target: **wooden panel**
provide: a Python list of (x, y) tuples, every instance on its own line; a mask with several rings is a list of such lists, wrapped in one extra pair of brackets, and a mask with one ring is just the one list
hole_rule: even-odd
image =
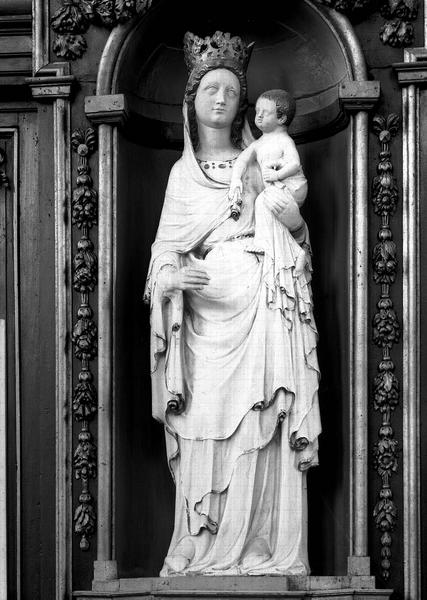
[[(21, 382), (22, 468), (22, 598), (55, 598), (55, 386), (55, 351), (54, 244), (52, 107), (43, 105), (38, 114), (21, 113), (19, 120), (19, 129), (22, 142), (20, 153), (20, 238), (21, 350), (22, 371)], [(39, 154), (43, 148), (42, 161)]]
[[(16, 1), (8, 0), (1, 0), (0, 5), (0, 76), (21, 76), (19, 83), (24, 83), (21, 77), (32, 75), (32, 30), (31, 5), (28, 9), (28, 4), (27, 0)], [(14, 80), (11, 84), (17, 83)], [(8, 81), (4, 83), (8, 86)], [(7, 5), (10, 9), (7, 11)]]
[(4, 54), (9, 54), (18, 55), (24, 53), (31, 55), (32, 48), (31, 43), (31, 36), (30, 34), (27, 36), (0, 36), (0, 60)]
[(19, 506), (20, 484), (19, 437), (19, 369), (16, 360), (19, 350), (17, 337), (19, 322), (19, 310), (16, 280), (17, 256), (17, 192), (16, 188), (17, 154), (17, 131), (12, 128), (0, 126), (0, 146), (5, 154), (5, 161), (1, 167), (9, 180), (0, 187), (0, 318), (5, 319), (5, 349), (7, 357), (5, 374), (6, 382), (5, 414), (7, 437), (6, 484), (7, 544), (7, 569), (4, 573), (8, 583), (8, 589), (10, 597), (17, 593), (19, 566)]
[(13, 15), (20, 14), (31, 13), (31, 0), (1, 0), (0, 9), (0, 14), (15, 14)]
[(0, 74), (4, 75), (9, 74), (13, 75), (16, 74), (27, 74), (31, 75), (31, 55), (27, 56), (17, 56), (9, 57), (11, 56), (2, 57), (0, 53)]

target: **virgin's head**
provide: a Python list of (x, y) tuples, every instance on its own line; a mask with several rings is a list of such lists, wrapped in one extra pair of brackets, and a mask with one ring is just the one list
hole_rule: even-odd
[(185, 99), (187, 106), (190, 135), (194, 150), (197, 151), (199, 145), (198, 124), (217, 129), (230, 128), (230, 142), (237, 148), (242, 148), (242, 131), (246, 112), (248, 104), (247, 99), (247, 85), (245, 75), (238, 69), (231, 66), (224, 67), (221, 62), (216, 66), (211, 64), (201, 66), (191, 72), (186, 88)]

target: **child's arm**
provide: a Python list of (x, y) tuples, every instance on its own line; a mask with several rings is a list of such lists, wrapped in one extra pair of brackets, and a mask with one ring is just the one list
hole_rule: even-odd
[(243, 150), (236, 160), (233, 166), (232, 176), (231, 178), (229, 196), (230, 200), (233, 200), (237, 192), (241, 194), (242, 190), (242, 177), (249, 164), (253, 158), (256, 153), (256, 142), (252, 142), (245, 150)]
[(277, 170), (278, 163), (277, 161), (273, 161), (266, 164), (263, 172), (263, 176), (266, 182), (270, 183), (276, 181), (281, 181), (298, 173), (301, 168), (301, 165), (299, 155), (293, 140), (289, 137), (283, 145), (282, 152), (282, 156), (286, 156), (286, 164), (285, 164)]
[(301, 167), (300, 163), (291, 163), (293, 164), (283, 167), (276, 172), (275, 171), (277, 180), (282, 180), (286, 178), (294, 175), (297, 174)]

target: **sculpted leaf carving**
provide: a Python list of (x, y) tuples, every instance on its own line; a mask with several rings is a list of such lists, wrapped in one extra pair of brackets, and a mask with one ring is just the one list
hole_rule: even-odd
[(112, 28), (118, 24), (125, 22), (138, 15), (142, 14), (150, 7), (152, 0), (64, 0), (62, 5), (51, 18), (51, 26), (56, 35), (53, 45), (54, 52), (59, 56), (68, 60), (74, 60), (81, 57), (87, 48), (86, 41), (82, 34), (86, 33), (92, 24), (97, 24), (105, 27)]
[(399, 341), (400, 333), (399, 323), (390, 298), (381, 298), (377, 304), (378, 311), (374, 314), (373, 321), (374, 330), (373, 333), (373, 340), (376, 345), (382, 348), (390, 348)]
[(382, 543), (387, 542), (388, 549), (385, 555), (387, 559), (385, 562), (385, 566), (391, 567), (389, 559), (391, 556), (391, 552), (389, 547), (391, 544), (391, 535), (387, 532), (393, 531), (395, 524), (397, 515), (397, 511), (395, 503), (387, 497), (383, 497), (378, 503), (375, 508), (374, 513), (375, 520), (377, 527), (383, 531), (389, 534), (382, 539)]
[(418, 15), (418, 0), (387, 0), (380, 6), (380, 11), (383, 16), (388, 19), (397, 18), (402, 19), (415, 20)]
[(87, 305), (83, 305), (79, 307), (77, 315), (79, 317), (74, 327), (73, 332), (72, 339), (75, 346), (74, 350), (76, 358), (80, 360), (92, 360), (96, 357), (97, 349), (97, 328), (95, 323), (92, 318), (93, 314), (92, 309)]
[(85, 38), (79, 34), (71, 34), (67, 33), (65, 34), (57, 34), (53, 43), (53, 50), (57, 56), (67, 60), (74, 60), (81, 57), (87, 49), (87, 44)]
[(97, 412), (97, 392), (93, 382), (93, 374), (88, 370), (82, 370), (79, 374), (79, 383), (75, 386), (73, 396), (73, 408), (74, 418), (78, 421), (87, 421), (93, 418)]
[(350, 15), (354, 12), (367, 8), (374, 5), (374, 2), (371, 0), (321, 0), (322, 4), (334, 9), (345, 14)]
[(398, 404), (399, 398), (399, 382), (397, 378), (394, 374), (394, 363), (390, 360), (382, 361), (378, 367), (379, 373), (374, 380), (374, 409), (383, 413), (394, 410)]
[(415, 36), (414, 31), (414, 25), (408, 21), (414, 21), (418, 15), (418, 0), (385, 0), (381, 5), (380, 12), (387, 20), (380, 31), (380, 38), (383, 43), (395, 47), (405, 47), (413, 44)]
[(83, 9), (83, 4), (77, 0), (67, 0), (61, 8), (56, 12), (51, 21), (51, 24), (54, 31), (59, 34), (75, 34), (84, 33), (88, 30), (91, 20)]
[(96, 190), (93, 189), (93, 181), (90, 175), (90, 169), (88, 163), (88, 159), (95, 150), (96, 146), (96, 137), (95, 132), (91, 127), (85, 130), (81, 129), (76, 129), (72, 135), (72, 146), (74, 151), (78, 154), (79, 160), (77, 170), (78, 174), (77, 179), (77, 188), (73, 191), (72, 210), (72, 221), (80, 230), (84, 225), (88, 230), (97, 224), (97, 212), (98, 196)]
[(373, 131), (378, 135), (380, 143), (389, 143), (392, 139), (397, 133), (399, 128), (400, 120), (397, 114), (393, 113), (385, 117), (376, 114), (373, 118)]
[(385, 283), (389, 284), (394, 283), (397, 269), (396, 246), (394, 242), (390, 240), (385, 240), (379, 242), (374, 248), (373, 253), (374, 275), (374, 282), (380, 284)]
[(97, 466), (96, 461), (96, 448), (93, 442), (92, 434), (87, 430), (83, 430), (78, 435), (79, 443), (74, 454), (73, 463), (75, 470), (76, 479), (87, 479), (96, 477), (96, 470)]
[(391, 416), (399, 402), (399, 381), (394, 373), (395, 367), (389, 353), (400, 338), (400, 326), (390, 295), (390, 287), (395, 281), (397, 270), (397, 250), (393, 239), (390, 221), (396, 210), (398, 198), (398, 191), (393, 172), (390, 148), (391, 141), (397, 134), (399, 126), (399, 118), (395, 113), (386, 117), (378, 116), (374, 117), (372, 127), (378, 138), (380, 149), (377, 170), (378, 175), (373, 179), (372, 192), (372, 201), (375, 214), (382, 220), (377, 234), (379, 242), (374, 247), (372, 257), (374, 282), (381, 285), (381, 296), (377, 303), (377, 311), (373, 318), (373, 341), (382, 351), (382, 359), (378, 365), (378, 372), (373, 382), (373, 408), (382, 415), (382, 421), (378, 433), (379, 438), (373, 449), (374, 459), (373, 465), (381, 480), (381, 487), (378, 500), (372, 512), (376, 526), (381, 532), (381, 575), (386, 582), (390, 576), (392, 551), (392, 534), (397, 521), (397, 508), (393, 500), (391, 485), (391, 476), (398, 471), (398, 442), (394, 438), (394, 433), (391, 423)]
[[(405, 47), (413, 44), (414, 40), (414, 26), (408, 21), (414, 21), (418, 15), (418, 10), (419, 0), (382, 0), (379, 5), (380, 14), (387, 19), (380, 31), (379, 37), (383, 43), (395, 47)], [(345, 14), (350, 17), (362, 13), (372, 12), (377, 9), (379, 3), (374, 0), (320, 0), (322, 4)]]
[(406, 47), (413, 44), (415, 37), (413, 24), (400, 19), (395, 19), (390, 21), (386, 21), (380, 31), (380, 38), (383, 43), (395, 47)]
[(393, 433), (393, 429), (389, 426), (382, 426), (379, 431), (380, 441), (375, 444), (374, 450), (375, 460), (374, 465), (379, 475), (382, 477), (386, 474), (389, 478), (392, 474), (392, 473), (397, 471), (398, 466), (396, 453), (398, 444), (396, 440), (392, 439)]
[(89, 238), (81, 238), (78, 243), (78, 251), (74, 257), (74, 266), (73, 285), (75, 290), (81, 293), (86, 293), (90, 291), (94, 291), (97, 281), (97, 257), (93, 251), (94, 249), (93, 244)]
[(96, 519), (96, 514), (92, 495), (88, 492), (82, 492), (79, 496), (79, 504), (74, 512), (75, 532), (81, 536), (80, 546), (81, 550), (88, 550), (90, 546), (88, 538), (95, 533)]
[(97, 192), (88, 185), (84, 185), (75, 189), (73, 194), (72, 213), (73, 223), (81, 228), (84, 223), (90, 228), (97, 224)]
[[(399, 125), (399, 119), (397, 115), (393, 114), (385, 118), (378, 116), (374, 117), (373, 122), (373, 130), (377, 135), (381, 146), (380, 159), (377, 168), (378, 175), (373, 179), (372, 190), (372, 201), (374, 205), (374, 210), (377, 215), (393, 215), (396, 209), (398, 196), (398, 192), (395, 178), (393, 176), (393, 168), (389, 146), (392, 139), (396, 136)], [(386, 233), (380, 232), (379, 235), (380, 239), (390, 239)]]
[[(73, 149), (78, 157), (76, 184), (72, 198), (72, 223), (81, 233), (73, 261), (73, 289), (80, 294), (80, 304), (77, 311), (77, 319), (74, 325), (72, 336), (75, 357), (81, 361), (81, 369), (78, 375), (78, 382), (73, 391), (73, 409), (74, 419), (82, 425), (78, 437), (78, 444), (74, 454), (73, 463), (75, 478), (81, 482), (82, 489), (79, 498), (79, 503), (74, 514), (74, 529), (76, 534), (80, 536), (80, 548), (87, 551), (90, 546), (90, 537), (95, 533), (96, 515), (94, 500), (89, 488), (89, 482), (97, 476), (97, 466), (96, 448), (89, 427), (90, 421), (94, 419), (97, 413), (97, 391), (93, 381), (93, 375), (90, 369), (90, 363), (97, 355), (97, 329), (92, 309), (89, 303), (90, 293), (94, 292), (97, 284), (97, 257), (94, 244), (90, 238), (90, 231), (97, 222), (97, 212), (98, 196), (93, 187), (93, 181), (90, 174), (89, 159), (96, 148), (96, 132), (91, 128), (83, 129), (79, 128), (73, 131), (71, 140)], [(92, 20), (91, 3), (84, 2), (85, 18)], [(71, 2), (69, 14), (76, 15), (76, 11), (70, 9), (75, 7), (75, 3)]]

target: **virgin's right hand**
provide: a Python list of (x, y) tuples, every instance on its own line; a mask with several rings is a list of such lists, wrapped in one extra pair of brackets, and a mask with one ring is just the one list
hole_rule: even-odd
[(241, 203), (243, 186), (242, 181), (239, 179), (235, 180), (230, 181), (230, 187), (228, 195), (231, 202), (234, 202)]
[(178, 270), (172, 270), (166, 269), (160, 274), (161, 278), (161, 284), (166, 292), (173, 292), (177, 290), (202, 290), (205, 286), (209, 284), (210, 277), (208, 275), (204, 270), (186, 266)]

